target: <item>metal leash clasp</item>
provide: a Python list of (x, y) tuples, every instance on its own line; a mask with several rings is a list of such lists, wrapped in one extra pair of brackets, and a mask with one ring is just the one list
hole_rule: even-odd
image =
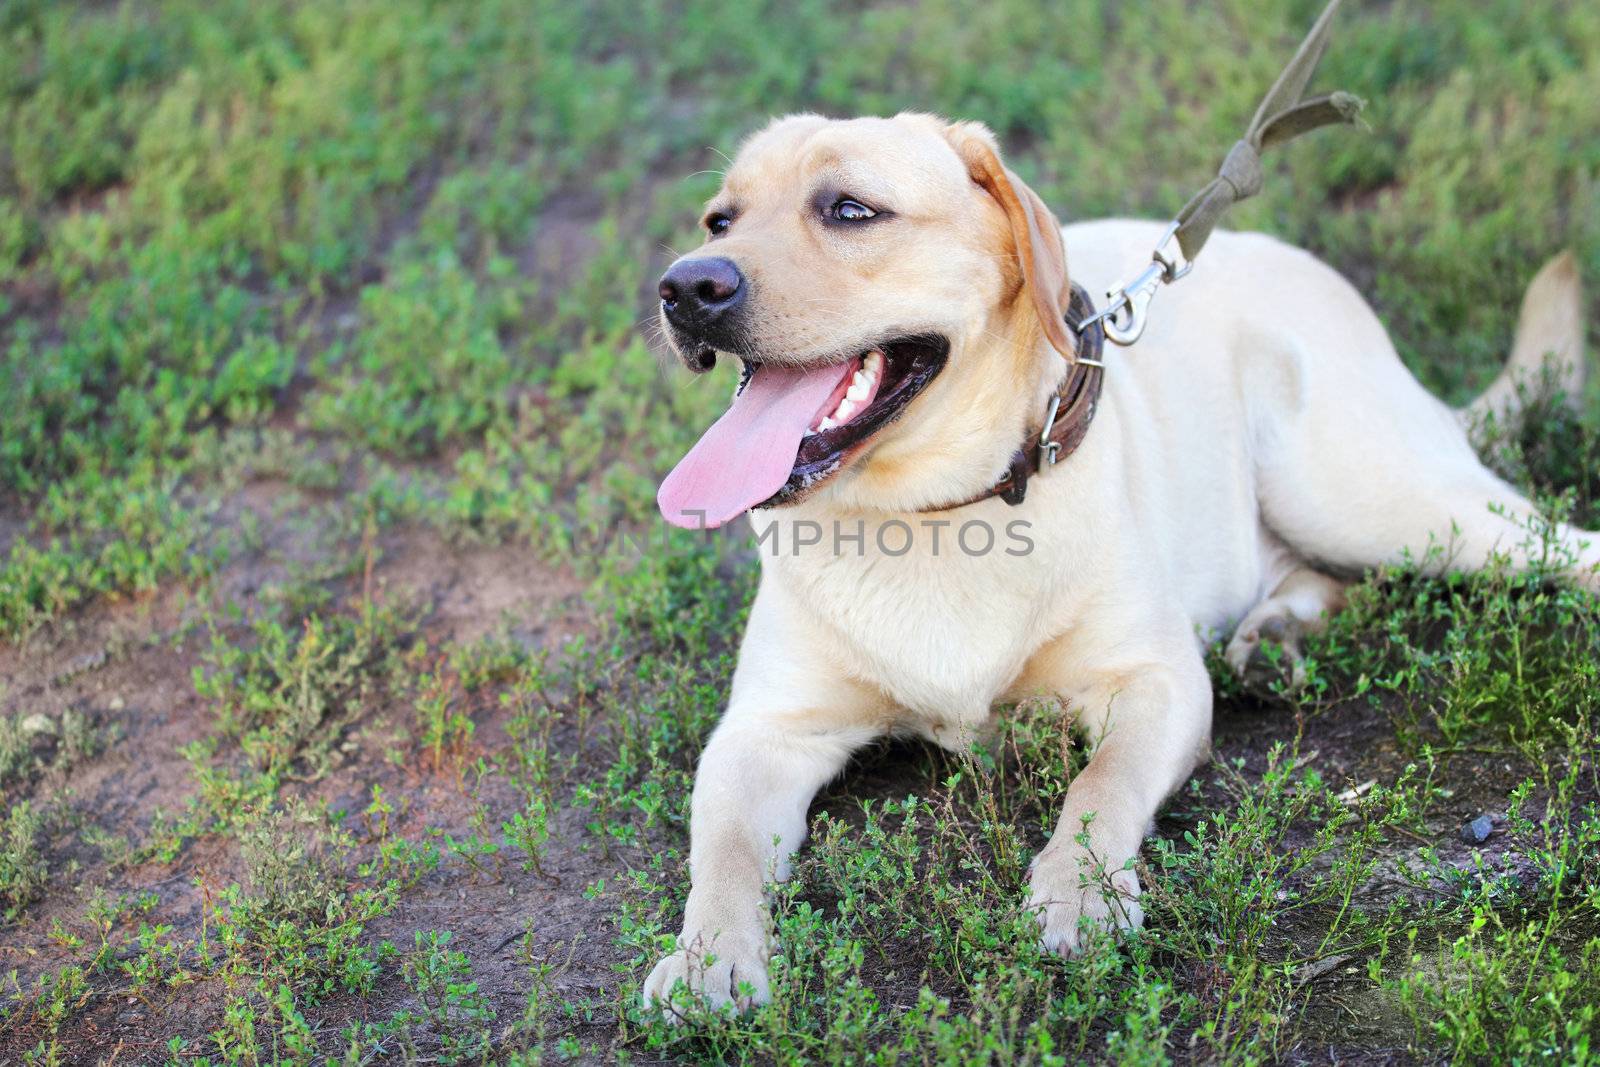
[(1128, 346), (1138, 340), (1146, 327), (1149, 307), (1161, 285), (1168, 284), (1186, 275), (1192, 268), (1192, 264), (1184, 255), (1176, 239), (1179, 223), (1175, 220), (1168, 227), (1152, 252), (1150, 264), (1131, 280), (1107, 292), (1107, 304), (1084, 323), (1085, 327), (1097, 321), (1102, 323), (1106, 338), (1122, 346)]

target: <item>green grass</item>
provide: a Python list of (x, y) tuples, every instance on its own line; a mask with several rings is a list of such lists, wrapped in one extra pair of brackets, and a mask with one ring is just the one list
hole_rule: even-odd
[[(1600, 619), (1593, 600), (1532, 574), (1435, 581), (1404, 568), (1370, 576), (1311, 654), (1305, 690), (1248, 693), (1219, 670), (1218, 758), (1169, 803), (1141, 857), (1146, 929), (1068, 962), (1040, 955), (1022, 890), (1076, 760), (1048, 708), (1017, 708), (994, 748), (962, 759), (904, 745), (872, 752), (821, 799), (793, 881), (774, 891), (774, 1003), (749, 1016), (669, 1026), (635, 1006), (638, 985), (680, 919), (691, 768), (724, 700), (755, 569), (739, 541), (667, 537), (652, 520), (655, 482), (717, 410), (728, 386), (663, 374), (645, 326), (665, 250), (688, 247), (722, 157), (772, 113), (934, 111), (993, 125), (1014, 164), (1064, 219), (1169, 214), (1210, 174), (1319, 3), (983, 4), (431, 3), (21, 3), (0, 9), (0, 627), (0, 899), (0, 1061), (76, 1063), (110, 1035), (125, 1062), (559, 1062), (567, 1058), (757, 1062), (1260, 1063), (1347, 1057), (1422, 1061), (1593, 1063), (1600, 1026)], [(1563, 246), (1600, 285), (1600, 13), (1579, 3), (1444, 0), (1344, 10), (1319, 82), (1367, 97), (1366, 130), (1325, 132), (1274, 157), (1264, 192), (1229, 219), (1305, 245), (1346, 273), (1380, 311), (1410, 368), (1447, 400), (1471, 397), (1502, 365), (1522, 287)], [(1600, 525), (1600, 421), (1590, 396), (1577, 413), (1546, 403), (1517, 436), (1484, 445), (1497, 468), (1587, 526)], [(1498, 820), (1488, 843), (1464, 846), (1459, 826), (1486, 811)]]

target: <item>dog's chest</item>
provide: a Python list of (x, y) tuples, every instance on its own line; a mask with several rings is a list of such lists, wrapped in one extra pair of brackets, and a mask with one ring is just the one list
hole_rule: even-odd
[(1038, 576), (999, 549), (981, 556), (968, 555), (952, 542), (934, 554), (931, 544), (899, 556), (886, 555), (870, 543), (860, 555), (820, 553), (762, 559), (836, 646), (829, 651), (849, 673), (878, 686), (912, 717), (905, 725), (943, 741), (948, 731), (971, 732), (988, 721), (991, 706), (1015, 678), (1039, 641), (1041, 631)]

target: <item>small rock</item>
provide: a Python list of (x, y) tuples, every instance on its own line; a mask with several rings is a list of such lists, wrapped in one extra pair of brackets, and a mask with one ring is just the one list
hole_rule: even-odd
[(24, 732), (31, 734), (53, 734), (55, 730), (55, 725), (49, 717), (41, 713), (35, 713), (24, 718), (20, 724)]
[(108, 659), (108, 655), (104, 648), (75, 657), (69, 662), (61, 672), (52, 679), (52, 684), (59, 686), (75, 677), (104, 665)]
[(1300, 985), (1324, 976), (1350, 960), (1351, 956), (1347, 954), (1338, 954), (1302, 965), (1294, 973), (1294, 983)]
[(109, 710), (114, 711), (120, 711), (124, 709), (125, 705), (124, 699), (120, 696), (113, 696), (108, 703)]
[(1481, 844), (1493, 833), (1493, 821), (1489, 815), (1483, 814), (1463, 826), (1461, 833), (1462, 840), (1468, 844)]

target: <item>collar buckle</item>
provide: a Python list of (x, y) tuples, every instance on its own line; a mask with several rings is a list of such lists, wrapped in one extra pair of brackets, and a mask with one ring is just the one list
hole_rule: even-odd
[(1059, 442), (1052, 440), (1051, 435), (1062, 399), (1058, 393), (1051, 398), (1038, 443), (1039, 451), (1038, 467), (1054, 466), (1061, 448)]

